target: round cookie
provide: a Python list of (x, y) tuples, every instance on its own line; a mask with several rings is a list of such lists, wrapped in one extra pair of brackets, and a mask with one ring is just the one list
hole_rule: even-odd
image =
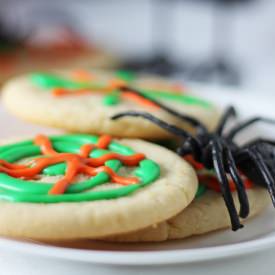
[[(198, 198), (195, 198), (190, 205), (179, 214), (172, 218), (166, 221), (135, 232), (110, 237), (104, 240), (119, 242), (157, 242), (169, 240), (182, 239), (188, 237), (208, 233), (217, 230), (230, 227), (231, 225), (227, 210), (222, 197), (221, 194), (210, 190), (207, 190), (205, 194)], [(250, 204), (250, 214), (248, 218), (252, 217), (263, 211), (269, 202), (268, 192), (264, 188), (258, 187), (254, 187), (251, 189), (247, 190), (247, 193)], [(234, 191), (233, 196), (235, 203), (237, 203), (237, 193)]]
[(123, 139), (118, 141), (113, 141), (109, 136), (71, 135), (48, 137), (40, 135), (31, 140), (0, 146), (0, 235), (11, 237), (29, 238), (43, 240), (64, 240), (88, 238), (96, 238), (138, 230), (167, 219), (177, 214), (191, 202), (195, 195), (197, 187), (197, 177), (191, 166), (174, 153), (164, 148), (144, 141)]
[(12, 113), (24, 120), (40, 124), (59, 128), (74, 132), (100, 134), (110, 134), (119, 137), (127, 137), (157, 139), (165, 138), (171, 136), (166, 131), (141, 118), (126, 118), (114, 121), (110, 119), (114, 114), (132, 110), (150, 112), (163, 120), (181, 127), (186, 127), (185, 123), (157, 107), (128, 93), (117, 92), (117, 87), (123, 83), (137, 89), (146, 95), (158, 100), (178, 111), (193, 116), (203, 122), (207, 127), (212, 128), (216, 125), (219, 116), (216, 108), (210, 103), (183, 93), (179, 91), (179, 87), (169, 82), (157, 78), (138, 76), (120, 71), (113, 73), (72, 71), (66, 73), (38, 74), (27, 75), (12, 79), (3, 87), (3, 102)]

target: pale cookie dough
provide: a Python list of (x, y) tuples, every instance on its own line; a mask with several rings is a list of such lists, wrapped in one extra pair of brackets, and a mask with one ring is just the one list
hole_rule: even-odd
[[(115, 199), (84, 202), (56, 203), (29, 203), (0, 201), (0, 235), (10, 237), (27, 238), (51, 241), (90, 238), (96, 238), (138, 230), (163, 221), (177, 214), (185, 208), (194, 198), (197, 188), (197, 179), (196, 174), (189, 164), (171, 151), (159, 146), (146, 142), (138, 140), (128, 140), (119, 140), (119, 143), (129, 146), (136, 152), (144, 153), (148, 159), (151, 159), (159, 164), (161, 169), (161, 174), (159, 179), (147, 186), (142, 188), (128, 196)], [(105, 188), (114, 188), (112, 184), (104, 184)], [(41, 181), (47, 181), (46, 176), (41, 175)]]
[[(114, 136), (123, 137), (157, 139), (165, 138), (170, 136), (167, 132), (152, 124), (152, 123), (141, 118), (124, 118), (113, 122), (110, 117), (118, 113), (128, 111), (146, 111), (151, 113), (167, 122), (183, 127), (187, 128), (187, 125), (173, 116), (162, 110), (142, 106), (132, 101), (124, 99), (119, 104), (111, 106), (107, 106), (103, 104), (103, 97), (102, 93), (97, 93), (80, 95), (56, 97), (51, 94), (51, 90), (42, 88), (32, 82), (29, 75), (14, 78), (3, 87), (3, 102), (9, 111), (20, 118), (30, 122), (62, 129), (73, 132), (100, 134), (110, 134)], [(212, 105), (207, 106), (183, 104), (175, 101), (169, 101), (161, 99), (160, 101), (178, 111), (192, 116), (204, 123), (208, 128), (213, 129), (216, 125), (219, 118), (219, 111)], [(144, 84), (147, 88), (151, 80), (145, 77)], [(140, 78), (135, 85), (140, 86), (144, 79)], [(164, 81), (157, 80), (161, 86), (166, 87)]]
[[(229, 228), (231, 225), (228, 213), (221, 195), (222, 194), (211, 191), (207, 191), (202, 197), (196, 199), (185, 209), (179, 214), (173, 218), (159, 224), (139, 231), (112, 237), (105, 240), (109, 241), (122, 242), (157, 242), (169, 240), (180, 239), (196, 235), (204, 234), (213, 231), (225, 228)], [(262, 211), (268, 204), (270, 199), (266, 189), (259, 187), (255, 187), (252, 189), (247, 190), (250, 206), (250, 212), (249, 219)], [(237, 201), (237, 195), (235, 191), (233, 195), (236, 203)]]

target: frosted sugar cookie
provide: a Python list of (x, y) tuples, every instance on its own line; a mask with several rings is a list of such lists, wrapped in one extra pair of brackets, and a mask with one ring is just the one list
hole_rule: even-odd
[(5, 236), (37, 239), (42, 240), (61, 240), (103, 237), (137, 230), (168, 219), (183, 210), (194, 198), (197, 188), (197, 177), (191, 166), (174, 153), (164, 148), (144, 141), (124, 139), (117, 141), (106, 135), (99, 137), (79, 134), (48, 137), (43, 135), (39, 135), (30, 140), (0, 146), (0, 235)]
[[(140, 119), (126, 118), (120, 121), (113, 121), (109, 118), (117, 113), (134, 110), (151, 112), (160, 118), (181, 127), (187, 127), (186, 123), (151, 102), (150, 98), (157, 100), (166, 105), (173, 110), (185, 114), (191, 115), (203, 122), (210, 128), (215, 127), (218, 117), (218, 111), (212, 104), (199, 98), (188, 95), (187, 91), (182, 91), (179, 86), (159, 78), (155, 78), (147, 76), (139, 76), (126, 72), (119, 71), (111, 73), (79, 71), (72, 71), (65, 73), (35, 73), (15, 78), (8, 82), (3, 89), (3, 100), (8, 109), (17, 116), (27, 121), (59, 128), (74, 132), (101, 134), (110, 134), (119, 137), (127, 137), (157, 139), (168, 137), (168, 133), (147, 121)], [(143, 94), (147, 98), (140, 97), (136, 90)]]

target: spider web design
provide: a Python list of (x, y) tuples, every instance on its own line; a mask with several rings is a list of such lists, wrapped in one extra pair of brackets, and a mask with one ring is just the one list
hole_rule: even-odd
[(52, 165), (61, 163), (65, 163), (67, 167), (65, 174), (61, 179), (57, 181), (49, 191), (49, 194), (56, 195), (64, 193), (69, 185), (72, 184), (77, 175), (82, 174), (92, 177), (97, 175), (102, 172), (108, 173), (111, 182), (123, 185), (129, 185), (138, 183), (139, 179), (136, 177), (124, 177), (119, 175), (109, 167), (105, 165), (105, 162), (109, 160), (118, 160), (123, 164), (127, 166), (136, 166), (145, 158), (145, 154), (137, 153), (127, 156), (112, 152), (108, 153), (96, 158), (90, 157), (91, 152), (95, 149), (106, 149), (111, 141), (111, 137), (107, 135), (101, 136), (96, 144), (85, 144), (81, 146), (78, 154), (74, 153), (60, 153), (55, 150), (50, 139), (43, 135), (37, 135), (33, 143), (39, 146), (43, 157), (38, 157), (25, 164), (15, 164), (4, 160), (0, 160), (0, 172), (4, 172), (10, 176), (17, 178), (21, 178), (29, 180), (34, 179), (46, 168)]
[(177, 101), (183, 104), (192, 105), (197, 105), (204, 108), (211, 108), (211, 104), (201, 99), (188, 95), (182, 93), (183, 91), (176, 86), (168, 89), (149, 89), (137, 88), (130, 86), (133, 83), (128, 79), (116, 77), (104, 82), (98, 82), (87, 72), (82, 70), (73, 73), (73, 74), (77, 73), (75, 79), (68, 79), (58, 76), (50, 74), (39, 74), (35, 73), (30, 76), (33, 83), (43, 88), (51, 90), (51, 94), (56, 97), (73, 96), (79, 96), (92, 93), (93, 92), (100, 92), (104, 95), (103, 100), (104, 105), (117, 105), (123, 98), (138, 105), (151, 108), (160, 108), (159, 104), (152, 102), (151, 98), (160, 98), (158, 99)]

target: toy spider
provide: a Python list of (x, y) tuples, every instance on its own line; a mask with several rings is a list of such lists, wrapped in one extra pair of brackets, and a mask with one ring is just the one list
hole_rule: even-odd
[[(236, 111), (231, 105), (223, 114), (216, 128), (213, 132), (209, 132), (205, 126), (195, 118), (179, 113), (159, 102), (146, 97), (138, 91), (125, 86), (121, 91), (130, 91), (152, 102), (157, 106), (177, 117), (194, 127), (196, 131), (195, 136), (186, 131), (173, 125), (168, 124), (149, 113), (132, 111), (121, 113), (114, 115), (112, 119), (119, 119), (126, 116), (141, 117), (148, 120), (169, 132), (181, 138), (183, 143), (178, 147), (177, 151), (179, 155), (184, 156), (191, 155), (195, 161), (201, 164), (207, 169), (212, 169), (214, 170), (220, 185), (222, 195), (226, 206), (228, 210), (232, 226), (232, 230), (235, 231), (243, 227), (240, 221), (239, 217), (244, 218), (248, 216), (249, 212), (249, 204), (244, 184), (240, 172), (255, 184), (263, 186), (267, 188), (275, 208), (275, 141), (258, 138), (239, 146), (235, 141), (235, 137), (249, 126), (257, 122), (262, 122), (275, 124), (275, 120), (262, 117), (254, 117), (234, 126), (225, 134), (224, 129), (229, 120), (236, 117)], [(230, 176), (235, 185), (240, 205), (240, 212), (238, 213), (231, 194), (228, 177)]]

